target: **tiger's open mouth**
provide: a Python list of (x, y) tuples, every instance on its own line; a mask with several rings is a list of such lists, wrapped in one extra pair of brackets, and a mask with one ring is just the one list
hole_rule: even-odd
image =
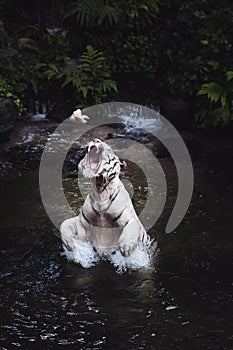
[(89, 164), (90, 168), (92, 171), (96, 171), (98, 167), (100, 164), (101, 160), (100, 153), (96, 146), (92, 146), (88, 154)]

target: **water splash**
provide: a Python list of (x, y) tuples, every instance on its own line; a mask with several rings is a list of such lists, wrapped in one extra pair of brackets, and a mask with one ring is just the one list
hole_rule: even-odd
[(76, 241), (75, 246), (73, 251), (71, 251), (67, 250), (65, 246), (63, 246), (64, 250), (65, 251), (61, 254), (64, 256), (69, 260), (67, 261), (72, 261), (75, 263), (79, 264), (83, 267), (85, 268), (89, 268), (93, 266), (99, 261), (99, 257), (98, 255), (93, 248), (93, 246), (89, 243), (88, 242)]
[(131, 133), (131, 132), (135, 133), (138, 131), (139, 134), (142, 134), (142, 130), (144, 129), (149, 130), (152, 132), (154, 132), (161, 129), (162, 127), (162, 123), (159, 117), (159, 113), (157, 118), (153, 117), (154, 118), (147, 118), (143, 115), (136, 118), (134, 114), (130, 115), (131, 114), (122, 114), (120, 117), (121, 121), (125, 124), (125, 130), (127, 133)]
[[(122, 273), (128, 270), (137, 270), (142, 268), (147, 269), (150, 267), (151, 258), (149, 253), (142, 245), (138, 245), (132, 253), (128, 257), (124, 257), (119, 250), (115, 251), (107, 256), (105, 256), (101, 259), (108, 260), (115, 267), (118, 273)], [(101, 260), (100, 256), (99, 256), (90, 243), (79, 241), (77, 241), (74, 250), (72, 251), (67, 250), (65, 246), (63, 246), (64, 250), (62, 254), (64, 256), (70, 261), (79, 264), (84, 268), (88, 268), (92, 267)]]
[(122, 256), (122, 255), (118, 249), (115, 253), (116, 254), (111, 254), (109, 257), (110, 262), (113, 264), (119, 274), (127, 271), (128, 270), (136, 270), (144, 268), (145, 269), (149, 269), (151, 258), (150, 260), (150, 255), (142, 245), (138, 245), (132, 253), (127, 257)]
[(42, 102), (44, 101), (35, 100), (37, 101), (32, 101), (31, 105), (29, 109), (29, 113), (31, 120), (31, 121), (36, 122), (44, 121), (48, 121), (46, 118), (49, 112), (52, 109), (53, 105), (50, 101)]

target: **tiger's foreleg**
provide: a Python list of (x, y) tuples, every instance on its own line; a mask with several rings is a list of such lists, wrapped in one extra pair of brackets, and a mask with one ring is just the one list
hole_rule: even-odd
[(72, 251), (74, 250), (75, 242), (80, 239), (81, 240), (86, 241), (87, 239), (87, 234), (85, 229), (81, 223), (79, 216), (75, 216), (77, 217), (70, 218), (65, 220), (61, 225), (60, 230), (61, 236), (61, 240), (68, 250)]
[(120, 236), (118, 241), (120, 250), (122, 255), (125, 256), (129, 256), (131, 253), (136, 247), (138, 243), (138, 242), (142, 242), (146, 247), (150, 239), (141, 223), (140, 222), (137, 218), (134, 218), (129, 220), (129, 221), (124, 228)]

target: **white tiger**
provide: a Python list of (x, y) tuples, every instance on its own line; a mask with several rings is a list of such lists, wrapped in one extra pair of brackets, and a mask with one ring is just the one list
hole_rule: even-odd
[(133, 206), (129, 195), (119, 177), (122, 164), (117, 155), (116, 156), (110, 146), (98, 139), (95, 139), (88, 144), (86, 154), (79, 164), (79, 170), (82, 172), (83, 176), (91, 179), (91, 190), (87, 196), (78, 216), (65, 220), (60, 227), (61, 234), (61, 238), (66, 250), (72, 252), (77, 246), (77, 242), (89, 242), (96, 251), (99, 257), (103, 257), (115, 251), (119, 251), (123, 257), (129, 257), (139, 244), (148, 252), (152, 241), (145, 230), (136, 213)]

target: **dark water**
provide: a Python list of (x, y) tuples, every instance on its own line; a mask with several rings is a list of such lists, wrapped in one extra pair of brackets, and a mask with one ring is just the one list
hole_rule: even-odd
[[(46, 216), (40, 198), (38, 182), (38, 169), (35, 165), (31, 168), (20, 165), (15, 166), (15, 160), (7, 165), (0, 187), (1, 232), (1, 272), (0, 276), (1, 298), (0, 317), (1, 321), (0, 348), (5, 349), (94, 349), (215, 349), (226, 350), (233, 349), (232, 298), (232, 177), (229, 166), (229, 159), (218, 159), (212, 156), (194, 158), (195, 182), (195, 190), (189, 211), (181, 224), (173, 234), (166, 235), (164, 231), (177, 191), (176, 171), (170, 158), (160, 160), (168, 180), (168, 198), (164, 213), (150, 233), (157, 238), (161, 253), (154, 261), (155, 271), (118, 274), (108, 262), (102, 262), (93, 268), (85, 269), (72, 263), (68, 263), (61, 255), (62, 248), (55, 229)], [(134, 202), (140, 207), (140, 201), (143, 201), (143, 180), (135, 169), (128, 169), (124, 177), (134, 178), (135, 190)], [(75, 188), (75, 178), (67, 177), (67, 188), (71, 193)]]

